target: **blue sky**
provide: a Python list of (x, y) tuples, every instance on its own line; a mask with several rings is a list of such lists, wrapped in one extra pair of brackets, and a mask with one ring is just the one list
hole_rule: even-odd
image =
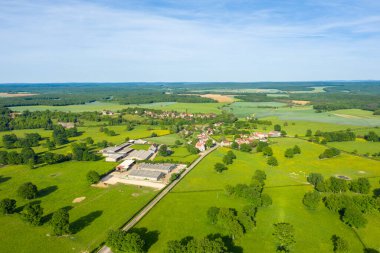
[(66, 0), (44, 1), (0, 0), (0, 82), (88, 82), (159, 81), (290, 81), (313, 80), (355, 80), (380, 79), (380, 0), (232, 0), (182, 0), (92, 0)]

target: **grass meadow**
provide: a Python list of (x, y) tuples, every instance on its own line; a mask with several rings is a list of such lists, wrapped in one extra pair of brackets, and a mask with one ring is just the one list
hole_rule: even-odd
[[(89, 252), (96, 248), (105, 240), (108, 230), (119, 228), (128, 220), (157, 193), (149, 188), (139, 188), (135, 186), (119, 185), (102, 188), (96, 188), (89, 186), (86, 180), (86, 173), (90, 170), (94, 170), (100, 173), (105, 173), (112, 169), (115, 164), (102, 161), (92, 162), (83, 162), (72, 161), (63, 163), (45, 166), (32, 170), (22, 165), (1, 167), (0, 198), (10, 197), (17, 200), (17, 205), (19, 209), (29, 201), (18, 198), (16, 193), (18, 186), (25, 182), (33, 182), (39, 188), (39, 197), (33, 201), (41, 202), (44, 212), (44, 224), (39, 227), (34, 227), (22, 221), (18, 214), (0, 216), (0, 230), (2, 245), (2, 252)], [(48, 221), (54, 211), (63, 207), (69, 208), (72, 235), (61, 237), (50, 236), (51, 230)], [(74, 198), (86, 197), (81, 203), (73, 203)]]
[[(331, 236), (335, 234), (343, 237), (350, 242), (352, 252), (363, 252), (363, 246), (357, 236), (365, 243), (366, 247), (379, 248), (380, 243), (376, 237), (380, 232), (379, 222), (380, 218), (380, 213), (366, 215), (370, 222), (366, 228), (355, 231), (340, 221), (339, 216), (331, 212), (321, 204), (317, 210), (311, 211), (305, 208), (302, 203), (303, 194), (313, 189), (306, 181), (306, 176), (311, 172), (320, 172), (326, 177), (337, 175), (344, 175), (354, 178), (361, 176), (370, 177), (374, 188), (379, 187), (378, 180), (380, 176), (380, 164), (376, 161), (345, 154), (331, 159), (319, 160), (318, 156), (326, 147), (295, 138), (278, 138), (272, 146), (275, 156), (279, 161), (279, 167), (271, 167), (266, 164), (266, 158), (260, 153), (249, 154), (236, 151), (237, 159), (221, 174), (216, 173), (213, 168), (214, 164), (221, 161), (228, 149), (220, 148), (208, 156), (145, 217), (141, 222), (137, 224), (137, 228), (145, 228), (159, 233), (158, 240), (152, 242), (149, 252), (161, 252), (168, 240), (181, 239), (187, 236), (203, 237), (209, 234), (220, 233), (221, 229), (208, 223), (206, 215), (207, 210), (210, 206), (231, 207), (239, 211), (246, 204), (246, 200), (230, 198), (225, 195), (224, 188), (226, 184), (249, 183), (251, 176), (257, 168), (266, 171), (267, 177), (264, 192), (269, 194), (273, 200), (273, 205), (259, 210), (256, 218), (257, 226), (253, 231), (246, 234), (241, 240), (236, 242), (235, 252), (275, 252), (275, 246), (272, 236), (273, 231), (272, 224), (279, 222), (289, 222), (294, 225), (296, 232), (296, 243), (293, 252), (323, 252), (332, 252)], [(297, 144), (301, 147), (302, 154), (290, 159), (284, 157), (284, 150)]]

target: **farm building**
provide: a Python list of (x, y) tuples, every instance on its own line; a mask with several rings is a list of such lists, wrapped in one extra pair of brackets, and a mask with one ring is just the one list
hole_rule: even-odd
[(142, 170), (157, 171), (167, 174), (171, 172), (176, 166), (175, 164), (156, 164), (142, 163), (138, 165), (138, 168)]
[(150, 158), (153, 154), (153, 152), (142, 150), (135, 150), (128, 154), (127, 159), (142, 160), (146, 160)]
[(105, 161), (108, 162), (116, 162), (120, 160), (125, 157), (125, 154), (110, 154), (106, 157)]
[(133, 142), (136, 144), (146, 144), (147, 142), (147, 141), (140, 139), (136, 140)]
[(232, 142), (227, 140), (223, 140), (225, 141), (222, 141), (220, 145), (223, 147), (227, 147), (231, 146)]
[(126, 160), (124, 161), (120, 164), (117, 166), (116, 165), (116, 170), (121, 171), (125, 171), (129, 169), (134, 163), (136, 161), (132, 160)]
[(122, 150), (130, 145), (131, 144), (127, 142), (122, 144), (121, 144), (117, 146), (112, 147), (108, 147), (104, 149), (103, 148), (100, 152), (104, 155), (102, 156), (106, 156), (120, 152)]
[(135, 179), (144, 180), (157, 181), (161, 179), (165, 174), (161, 172), (157, 171), (143, 170), (137, 170), (133, 169), (133, 171), (132, 169), (128, 175), (128, 178)]

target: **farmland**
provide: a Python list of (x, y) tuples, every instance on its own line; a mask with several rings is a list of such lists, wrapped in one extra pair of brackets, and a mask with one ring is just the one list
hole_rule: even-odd
[[(274, 154), (278, 159), (280, 166), (272, 168), (265, 164), (266, 160), (261, 154), (250, 154), (237, 152), (237, 161), (221, 174), (216, 173), (213, 169), (213, 164), (221, 160), (227, 149), (220, 149), (210, 155), (193, 171), (153, 210), (136, 226), (140, 228), (145, 228), (149, 231), (159, 231), (159, 240), (152, 245), (149, 252), (160, 252), (167, 241), (192, 236), (201, 237), (221, 231), (207, 221), (206, 212), (210, 206), (227, 207), (235, 208), (239, 211), (245, 204), (243, 200), (226, 197), (224, 189), (226, 184), (249, 183), (249, 178), (257, 168), (266, 171), (267, 179), (264, 192), (269, 194), (273, 199), (273, 205), (259, 210), (257, 217), (257, 226), (253, 231), (246, 234), (236, 245), (249, 252), (275, 252), (271, 239), (272, 229), (271, 224), (278, 222), (289, 222), (295, 226), (297, 242), (294, 251), (301, 252), (307, 247), (309, 252), (327, 252), (332, 250), (331, 237), (334, 233), (349, 239), (353, 252), (360, 252), (363, 247), (352, 229), (340, 221), (338, 216), (321, 205), (316, 211), (309, 211), (303, 206), (302, 201), (303, 194), (313, 188), (306, 181), (306, 175), (311, 172), (320, 172), (326, 177), (340, 174), (355, 178), (361, 176), (363, 172), (366, 177), (380, 177), (378, 162), (345, 154), (330, 160), (318, 160), (317, 155), (325, 149), (319, 145), (306, 142), (302, 140), (285, 138), (277, 140), (273, 146)], [(365, 228), (356, 231), (368, 247), (376, 248), (380, 247), (378, 240), (374, 239), (371, 235), (380, 233), (379, 228), (375, 222)], [(282, 157), (285, 149), (296, 144), (301, 147), (302, 153), (299, 157), (289, 159)], [(368, 215), (368, 219), (377, 221), (380, 217), (378, 213)], [(315, 237), (313, 248), (308, 247), (311, 234)], [(374, 180), (370, 180), (378, 187), (378, 183)], [(322, 228), (315, 231), (315, 227)], [(165, 219), (170, 215), (171, 219)]]

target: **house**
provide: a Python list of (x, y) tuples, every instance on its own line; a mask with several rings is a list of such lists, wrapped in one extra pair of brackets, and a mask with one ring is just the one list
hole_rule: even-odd
[(158, 181), (166, 175), (162, 172), (156, 171), (140, 170), (134, 169), (130, 171), (128, 175), (128, 178), (141, 180)]
[(156, 164), (144, 163), (140, 163), (142, 164), (138, 164), (138, 168), (141, 170), (158, 171), (163, 173), (166, 174), (170, 173), (174, 168), (175, 170), (176, 165), (174, 164)]
[(235, 138), (235, 142), (239, 145), (244, 144), (250, 144), (250, 141), (248, 139), (238, 138), (236, 140)]
[(122, 163), (117, 166), (116, 165), (116, 170), (119, 171), (127, 171), (135, 162), (136, 161), (132, 160), (127, 159), (129, 160), (124, 160)]
[(195, 146), (198, 150), (202, 152), (206, 150), (205, 143), (204, 141), (198, 141), (195, 145)]
[(273, 138), (280, 137), (281, 137), (281, 132), (277, 131), (270, 131), (268, 135), (268, 136)]
[(264, 139), (268, 138), (268, 134), (260, 132), (254, 132), (252, 135), (252, 137), (258, 140)]
[(109, 110), (108, 110), (103, 110), (102, 113), (102, 115), (110, 115), (111, 116), (115, 114), (111, 111)]
[(106, 157), (105, 161), (108, 162), (116, 162), (120, 160), (125, 157), (125, 154), (120, 154), (114, 153), (116, 154), (110, 154)]
[(220, 145), (223, 147), (227, 147), (231, 146), (232, 142), (227, 140), (223, 140)]
[(158, 145), (157, 144), (153, 144), (149, 147), (148, 151), (152, 152), (153, 153), (157, 152), (158, 148)]

